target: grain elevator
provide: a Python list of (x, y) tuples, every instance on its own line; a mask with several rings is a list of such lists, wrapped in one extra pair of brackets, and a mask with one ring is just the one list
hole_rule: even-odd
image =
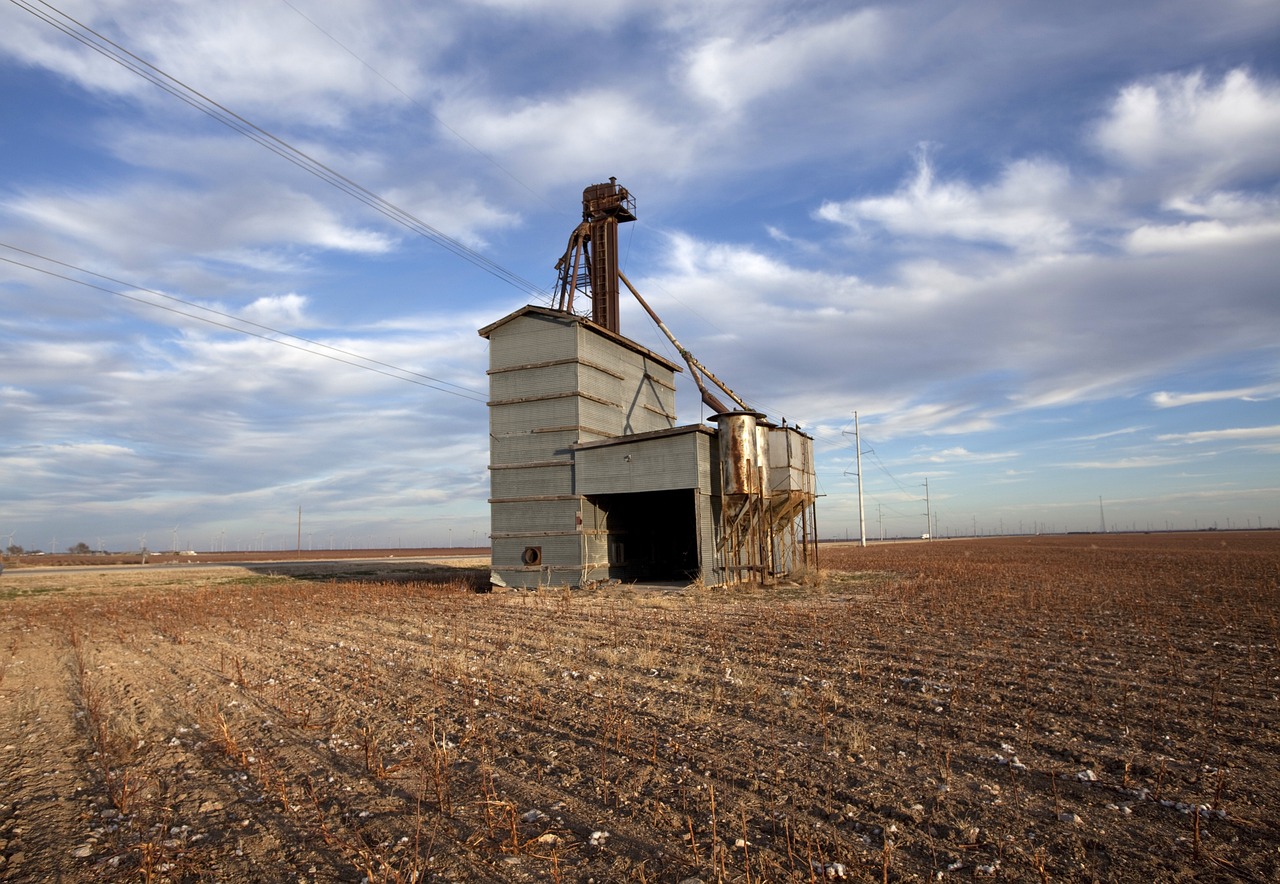
[[(795, 579), (816, 570), (815, 485), (811, 437), (752, 410), (679, 343), (618, 268), (617, 225), (636, 219), (634, 197), (614, 179), (583, 190), (583, 217), (560, 260), (558, 289), (551, 307), (528, 305), (478, 330), (489, 343), (489, 393), (492, 583), (506, 587), (581, 586), (610, 581), (631, 583), (700, 581), (710, 586)], [(713, 415), (714, 424), (677, 424), (676, 381), (683, 367), (624, 336), (619, 329), (619, 282), (624, 283), (676, 348)], [(706, 386), (709, 380), (734, 402), (728, 407)], [(591, 305), (587, 316), (574, 310), (577, 294)]]

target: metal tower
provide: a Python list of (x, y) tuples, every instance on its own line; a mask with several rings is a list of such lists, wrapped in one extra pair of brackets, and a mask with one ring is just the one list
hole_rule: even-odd
[(591, 320), (597, 324), (615, 333), (619, 332), (619, 297), (618, 224), (636, 220), (634, 197), (611, 176), (609, 182), (589, 186), (583, 190), (583, 222), (573, 231), (566, 251), (556, 266), (559, 276), (557, 291), (557, 309), (572, 312), (575, 293), (581, 291), (589, 293), (592, 305)]

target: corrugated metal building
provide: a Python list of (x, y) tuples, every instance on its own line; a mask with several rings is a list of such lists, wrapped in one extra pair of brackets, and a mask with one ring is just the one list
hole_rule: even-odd
[[(526, 306), (478, 331), (490, 344), (491, 547), (494, 584), (517, 587), (584, 584), (606, 580), (636, 581), (701, 580), (708, 584), (771, 581), (816, 568), (815, 485), (811, 438), (794, 428), (770, 424), (718, 380), (679, 343), (617, 267), (617, 225), (635, 220), (635, 198), (613, 178), (583, 190), (583, 222), (576, 227), (558, 264), (557, 308)], [(675, 377), (681, 368), (619, 333), (618, 282), (622, 281), (681, 354), (718, 426), (676, 426)], [(729, 410), (703, 384), (704, 375), (729, 396), (738, 410)], [(591, 318), (573, 312), (576, 294), (591, 296)]]
[(570, 312), (527, 306), (480, 330), (490, 343), (491, 542), (495, 577), (507, 586), (574, 585), (607, 579), (636, 580), (717, 579), (713, 576), (719, 509), (713, 504), (719, 488), (715, 430), (704, 426), (676, 427), (674, 379), (680, 367), (630, 340)]
[[(709, 585), (771, 579), (809, 569), (813, 488), (812, 438), (793, 428), (775, 426), (746, 411), (716, 416), (720, 426), (676, 425), (674, 382), (680, 367), (631, 340), (575, 313), (528, 305), (479, 331), (490, 343), (491, 546), (494, 583), (515, 587), (577, 585), (606, 580), (639, 581), (702, 580)], [(730, 439), (750, 438), (745, 463)], [(731, 489), (723, 494), (724, 463), (733, 463)]]

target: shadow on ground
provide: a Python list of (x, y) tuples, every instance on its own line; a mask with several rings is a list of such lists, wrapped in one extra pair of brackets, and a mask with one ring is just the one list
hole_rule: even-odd
[(247, 563), (242, 566), (254, 574), (286, 577), (298, 580), (332, 583), (422, 583), (456, 585), (478, 592), (489, 591), (489, 565), (467, 561), (456, 564), (446, 564), (435, 562), (378, 561), (360, 560), (356, 561), (300, 562), (280, 562)]

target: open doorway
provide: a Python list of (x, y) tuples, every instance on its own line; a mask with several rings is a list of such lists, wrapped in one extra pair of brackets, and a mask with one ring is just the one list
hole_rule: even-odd
[(608, 532), (609, 576), (626, 581), (651, 581), (692, 580), (699, 576), (697, 525), (694, 489), (589, 496), (589, 500), (603, 511)]

